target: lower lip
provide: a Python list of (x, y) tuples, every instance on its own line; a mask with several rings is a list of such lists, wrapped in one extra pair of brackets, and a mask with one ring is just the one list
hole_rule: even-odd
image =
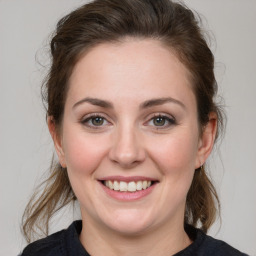
[(147, 189), (134, 192), (123, 192), (112, 190), (107, 187), (100, 182), (99, 182), (101, 185), (104, 191), (111, 197), (118, 200), (123, 201), (133, 201), (138, 200), (145, 197), (151, 193), (155, 187), (157, 183), (155, 183), (149, 187)]

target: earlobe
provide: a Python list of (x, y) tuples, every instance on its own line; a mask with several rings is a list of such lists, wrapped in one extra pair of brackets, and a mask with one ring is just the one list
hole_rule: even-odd
[(49, 116), (47, 119), (48, 128), (52, 138), (56, 152), (58, 156), (59, 160), (60, 163), (63, 168), (66, 168), (66, 165), (64, 152), (62, 146), (62, 144), (59, 132), (57, 130), (55, 122), (52, 116)]
[(196, 168), (198, 168), (205, 163), (206, 160), (210, 154), (214, 145), (217, 129), (217, 117), (216, 113), (213, 112), (209, 114), (209, 120), (208, 122), (203, 129), (201, 137), (199, 141), (198, 148), (198, 155), (196, 164)]

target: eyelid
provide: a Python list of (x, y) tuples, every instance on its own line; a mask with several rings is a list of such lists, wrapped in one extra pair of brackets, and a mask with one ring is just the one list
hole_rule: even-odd
[[(101, 113), (93, 112), (94, 113), (90, 113), (83, 116), (79, 121), (83, 125), (89, 128), (94, 129), (101, 129), (110, 124), (112, 123), (110, 122), (108, 117), (106, 117), (106, 115)], [(109, 124), (105, 125), (96, 126), (94, 125), (90, 125), (87, 123), (90, 119), (98, 117), (105, 119), (104, 120)]]
[[(148, 117), (146, 123), (145, 121), (146, 126), (152, 126), (157, 129), (167, 129), (171, 127), (172, 126), (177, 124), (175, 117), (172, 116), (172, 115), (164, 113), (153, 113), (155, 114), (151, 115)], [(159, 126), (149, 125), (148, 123), (154, 119), (154, 118), (158, 118), (159, 117), (164, 118), (170, 123), (168, 124), (163, 126)]]

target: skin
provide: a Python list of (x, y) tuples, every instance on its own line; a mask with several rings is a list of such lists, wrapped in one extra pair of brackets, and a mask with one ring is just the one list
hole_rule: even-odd
[[(195, 169), (204, 163), (212, 149), (216, 131), (216, 116), (211, 112), (209, 122), (203, 130), (203, 134), (199, 136), (199, 127), (197, 116), (196, 101), (189, 78), (189, 72), (170, 49), (165, 48), (159, 41), (147, 39), (135, 39), (129, 38), (120, 43), (98, 45), (83, 56), (74, 68), (70, 81), (70, 86), (65, 105), (61, 134), (58, 134), (54, 123), (49, 116), (48, 123), (49, 127), (61, 165), (67, 168), (70, 181), (73, 189), (80, 203), (83, 225), (80, 237), (81, 242), (91, 255), (97, 255), (117, 255), (171, 255), (187, 247), (191, 242), (184, 230), (183, 225), (186, 196), (192, 181)], [(108, 195), (99, 181), (103, 177), (116, 175), (125, 177), (138, 176), (148, 177), (158, 181), (151, 192), (138, 200), (124, 201), (118, 200)], [(147, 101), (168, 97), (174, 100), (146, 107), (141, 106)], [(83, 100), (90, 98), (108, 101), (113, 107), (99, 106), (94, 102)], [(101, 115), (103, 121), (99, 126), (95, 124), (95, 115)], [(160, 127), (156, 121), (156, 115), (163, 118)], [(94, 119), (89, 119), (92, 113)]]

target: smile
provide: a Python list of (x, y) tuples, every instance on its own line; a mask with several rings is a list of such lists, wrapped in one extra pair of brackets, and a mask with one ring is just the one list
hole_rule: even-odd
[(120, 201), (132, 201), (141, 199), (147, 196), (152, 193), (159, 181), (155, 179), (147, 177), (139, 176), (126, 177), (122, 176), (109, 176), (107, 177), (102, 177), (102, 178), (98, 180), (106, 194), (110, 197)]
[(148, 188), (152, 185), (152, 182), (147, 180), (124, 182), (126, 181), (117, 181), (105, 180), (103, 183), (105, 186), (112, 190), (123, 192), (134, 192), (144, 190)]

